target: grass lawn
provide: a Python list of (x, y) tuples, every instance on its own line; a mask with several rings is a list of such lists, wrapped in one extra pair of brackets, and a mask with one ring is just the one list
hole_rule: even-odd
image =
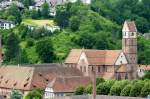
[(52, 20), (47, 20), (49, 19), (45, 20), (41, 20), (29, 19), (23, 19), (22, 24), (33, 26), (43, 26), (47, 24), (47, 25), (51, 26), (55, 25), (54, 21)]

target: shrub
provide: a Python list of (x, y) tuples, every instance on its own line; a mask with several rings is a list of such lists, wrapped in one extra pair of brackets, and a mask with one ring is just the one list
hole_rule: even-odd
[(82, 86), (81, 86), (76, 89), (74, 94), (77, 95), (83, 95), (85, 91), (85, 88)]
[(10, 98), (11, 99), (22, 99), (23, 96), (21, 92), (16, 90), (13, 90), (11, 95)]
[(44, 63), (49, 63), (53, 62), (53, 61), (55, 57), (53, 46), (50, 38), (44, 38), (46, 39), (42, 39), (37, 42), (36, 43), (36, 47), (35, 45), (36, 49), (37, 54), (38, 52), (39, 57), (42, 61)]
[(97, 87), (97, 94), (104, 95), (108, 95), (112, 86), (113, 85), (115, 81), (113, 80), (109, 80), (111, 81), (107, 81), (103, 83), (100, 83)]
[(144, 79), (150, 79), (150, 71), (145, 71), (145, 75), (141, 78)]
[(139, 81), (137, 82), (132, 86), (129, 96), (136, 97), (140, 95), (141, 89), (142, 89), (144, 85), (144, 81)]
[(141, 91), (141, 95), (139, 96), (145, 97), (149, 95), (150, 95), (150, 81), (146, 83), (145, 84)]
[(119, 96), (121, 92), (121, 91), (129, 82), (130, 81), (124, 80), (120, 81), (115, 82), (115, 84), (111, 87), (110, 94), (113, 95)]
[(132, 85), (131, 84), (127, 84), (129, 85), (125, 86), (123, 90), (122, 90), (120, 95), (123, 96), (129, 96), (131, 88), (132, 88)]
[(92, 94), (93, 87), (92, 84), (90, 84), (86, 87), (85, 92), (88, 94)]
[(79, 29), (80, 25), (80, 21), (78, 17), (77, 16), (72, 16), (70, 19), (70, 21), (69, 26), (70, 24), (70, 29), (73, 31), (77, 31)]
[(34, 45), (34, 40), (31, 38), (30, 37), (27, 41), (27, 46), (30, 47)]
[(35, 89), (33, 90), (26, 95), (25, 98), (26, 99), (42, 99), (42, 97), (44, 93), (45, 92), (41, 89)]
[(96, 81), (96, 85), (100, 85), (98, 84), (102, 83), (106, 81), (102, 78), (97, 78)]

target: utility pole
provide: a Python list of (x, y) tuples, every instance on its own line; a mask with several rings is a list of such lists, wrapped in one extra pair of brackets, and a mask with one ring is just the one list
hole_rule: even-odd
[(96, 99), (96, 69), (94, 65), (92, 68), (92, 76), (93, 80), (92, 78), (93, 82), (93, 98), (91, 99)]

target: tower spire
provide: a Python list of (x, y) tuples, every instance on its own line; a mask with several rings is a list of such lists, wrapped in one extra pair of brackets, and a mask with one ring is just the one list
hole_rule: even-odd
[(127, 64), (128, 71), (127, 69), (128, 74), (128, 78), (131, 79), (136, 79), (137, 63), (137, 29), (134, 21), (125, 21), (123, 26), (122, 33), (123, 38), (122, 41), (122, 49), (126, 56), (128, 61), (128, 66)]

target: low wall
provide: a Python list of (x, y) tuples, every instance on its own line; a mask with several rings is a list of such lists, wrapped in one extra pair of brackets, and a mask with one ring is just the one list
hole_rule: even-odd
[[(145, 99), (147, 98), (134, 97), (130, 97), (116, 96), (111, 96), (101, 95), (97, 95), (96, 99)], [(92, 99), (92, 96), (68, 96), (64, 97), (57, 97), (51, 99)]]

